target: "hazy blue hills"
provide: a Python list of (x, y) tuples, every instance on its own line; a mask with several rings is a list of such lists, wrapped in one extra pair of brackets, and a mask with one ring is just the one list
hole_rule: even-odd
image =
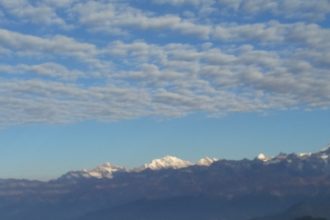
[[(325, 218), (329, 218), (330, 214), (330, 197), (328, 196), (322, 196), (322, 195), (317, 197), (308, 199), (308, 200), (301, 202), (298, 203), (292, 206), (283, 212), (275, 214), (276, 215), (271, 215), (256, 219), (254, 220), (285, 220), (298, 219), (300, 215), (301, 216), (306, 216), (305, 219), (308, 220), (307, 216), (314, 216), (315, 220)], [(304, 218), (301, 218), (301, 220), (304, 220)]]
[(9, 220), (101, 220), (106, 219), (121, 220), (178, 219), (182, 220), (187, 219), (247, 220), (251, 219), (266, 220), (289, 220), (307, 215), (317, 217), (330, 218), (329, 208), (330, 204), (330, 149), (328, 148), (316, 153), (304, 154), (281, 154), (271, 159), (262, 154), (253, 160), (204, 160), (200, 163), (192, 163), (173, 157), (166, 157), (132, 170), (128, 170), (122, 167), (112, 165), (108, 163), (91, 170), (71, 171), (56, 179), (47, 182), (9, 179), (0, 179), (0, 219)]

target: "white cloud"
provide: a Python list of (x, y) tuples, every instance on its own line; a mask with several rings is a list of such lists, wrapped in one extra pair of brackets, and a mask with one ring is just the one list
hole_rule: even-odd
[(33, 1), (23, 0), (1, 0), (0, 2), (0, 6), (3, 8), (5, 13), (16, 17), (22, 22), (29, 22), (33, 23), (50, 25), (53, 24), (57, 25), (64, 26), (66, 25), (64, 20), (59, 16), (57, 14), (55, 10), (51, 7), (45, 4), (37, 4), (39, 3), (32, 4)]
[(319, 20), (323, 20), (329, 14), (330, 10), (330, 2), (327, 0), (312, 1), (296, 0), (279, 0), (281, 1), (273, 0), (249, 0), (245, 1), (241, 1), (240, 9), (249, 14), (256, 14), (265, 13), (269, 12), (276, 16), (280, 16), (289, 19), (298, 19)]
[[(0, 116), (0, 126), (27, 123), (68, 123), (86, 120), (113, 121), (147, 116), (158, 117), (179, 117), (196, 112), (202, 112), (210, 116), (218, 116), (233, 112), (260, 112), (270, 110), (297, 108), (305, 109), (316, 108), (330, 108), (330, 77), (329, 73), (330, 61), (330, 30), (323, 22), (328, 13), (327, 2), (323, 1), (313, 2), (260, 0), (258, 5), (255, 1), (244, 1), (212, 0), (208, 1), (190, 0), (174, 0), (168, 1), (156, 0), (147, 10), (137, 2), (123, 1), (103, 1), (50, 0), (30, 1), (24, 0), (0, 1), (3, 16), (6, 21), (0, 30)], [(159, 8), (159, 4), (170, 4), (166, 11)], [(253, 19), (267, 12), (270, 18)], [(67, 24), (73, 25), (73, 29), (62, 29)], [(185, 8), (189, 11), (184, 12), (175, 7)], [(38, 30), (33, 26), (27, 24), (38, 24)], [(312, 16), (311, 12), (320, 14)]]
[(49, 63), (44, 63), (32, 65), (22, 64), (17, 65), (13, 66), (7, 65), (0, 65), (0, 74), (15, 74), (19, 75), (17, 77), (21, 75), (25, 75), (28, 73), (30, 73), (38, 75), (42, 77), (61, 78), (59, 79), (70, 80), (74, 80), (80, 77), (81, 78), (86, 77), (86, 75), (82, 72), (78, 70), (70, 70), (66, 67), (62, 65), (55, 63), (47, 62)]
[(159, 4), (163, 4), (180, 5), (190, 4), (193, 5), (200, 5), (204, 3), (205, 4), (206, 2), (211, 3), (214, 1), (206, 0), (152, 0), (154, 3)]
[[(207, 11), (211, 14), (214, 14), (215, 16), (219, 16), (219, 14), (225, 15), (229, 15), (234, 16), (234, 15), (241, 16), (245, 18), (250, 18), (254, 16), (270, 14), (282, 18), (296, 20), (300, 20), (304, 19), (313, 21), (324, 20), (330, 12), (330, 2), (327, 0), (310, 1), (300, 0), (203, 0), (153, 0), (154, 3), (159, 4), (166, 4), (174, 6), (194, 6), (199, 11)], [(206, 7), (209, 10), (205, 10)]]
[(0, 29), (0, 42), (4, 48), (7, 48), (15, 52), (15, 55), (20, 55), (22, 56), (27, 55), (44, 56), (61, 55), (79, 59), (88, 62), (94, 62), (96, 57), (98, 53), (96, 46), (92, 44), (88, 43), (79, 42), (72, 38), (65, 36), (61, 35), (57, 35), (50, 37), (45, 37), (47, 38), (36, 36), (23, 34), (16, 32), (11, 31), (4, 29)]
[(91, 115), (95, 115), (94, 119), (107, 121), (137, 117), (147, 113), (143, 106), (148, 99), (148, 95), (143, 91), (134, 89), (114, 87), (110, 85), (103, 87), (92, 87), (87, 89), (74, 84), (66, 84), (47, 81), (33, 80), (22, 81), (18, 80), (0, 81), (0, 102), (2, 106), (1, 112), (4, 118), (8, 118), (4, 123), (11, 124), (35, 122), (52, 123), (65, 123), (91, 119)]
[(93, 30), (105, 32), (112, 34), (120, 34), (132, 31), (135, 29), (144, 30), (167, 30), (176, 31), (182, 34), (195, 35), (204, 38), (208, 38), (210, 31), (210, 27), (194, 23), (188, 20), (184, 20), (179, 16), (170, 14), (158, 16), (150, 12), (142, 11), (136, 8), (131, 7), (126, 4), (121, 4), (105, 3), (93, 1), (93, 2), (82, 3), (75, 5), (73, 11), (78, 14), (78, 18), (81, 24), (84, 25)]
[(234, 24), (226, 25), (228, 24), (219, 25), (215, 28), (214, 35), (217, 38), (223, 40), (236, 41), (234, 40), (243, 41), (259, 40), (262, 41), (274, 41), (272, 42), (282, 41), (286, 30), (286, 28), (276, 22), (271, 22), (267, 23), (247, 24), (242, 25)]

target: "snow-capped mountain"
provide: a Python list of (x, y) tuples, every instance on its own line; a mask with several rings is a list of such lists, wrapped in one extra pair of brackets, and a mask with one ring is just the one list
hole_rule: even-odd
[[(329, 198), (324, 206), (327, 211), (330, 203), (330, 147), (314, 153), (299, 153), (281, 154), (271, 157), (261, 154), (254, 159), (232, 160), (208, 158), (203, 158), (194, 164), (176, 157), (170, 156), (154, 160), (144, 165), (142, 170), (127, 170), (109, 163), (105, 163), (93, 169), (69, 172), (60, 178), (48, 182), (19, 180), (0, 180), (0, 207), (4, 207), (0, 213), (0, 219), (12, 220), (31, 219), (43, 219), (49, 219), (49, 215), (55, 217), (50, 220), (65, 219), (69, 220), (78, 219), (90, 220), (99, 219), (134, 219), (138, 216), (145, 220), (143, 214), (150, 215), (146, 210), (152, 211), (157, 207), (166, 207), (172, 201), (176, 210), (183, 210), (189, 214), (189, 218), (183, 219), (220, 219), (224, 220), (251, 219), (260, 216), (266, 216), (287, 208), (296, 207), (295, 205), (305, 201), (314, 201), (323, 202), (325, 198)], [(230, 218), (217, 218), (227, 211)], [(217, 216), (205, 218), (208, 213), (217, 213)], [(17, 214), (17, 218), (7, 218), (11, 215)], [(26, 210), (22, 204), (30, 204)], [(255, 209), (255, 214), (251, 215), (251, 208)], [(215, 206), (215, 201), (224, 206)], [(171, 213), (172, 209), (166, 209), (166, 213)], [(198, 210), (192, 216), (191, 210)], [(237, 213), (242, 213), (241, 217), (237, 218)], [(73, 218), (66, 218), (69, 213)], [(237, 207), (232, 204), (243, 204)], [(150, 219), (161, 219), (154, 216)], [(187, 208), (187, 202), (192, 205)], [(88, 218), (79, 218), (84, 215)], [(119, 211), (115, 208), (119, 207)]]
[[(97, 179), (106, 178), (113, 178), (114, 173), (119, 172), (141, 172), (148, 169), (152, 170), (171, 169), (179, 169), (189, 167), (194, 165), (201, 166), (209, 166), (214, 163), (220, 163), (222, 162), (215, 158), (206, 157), (202, 158), (195, 163), (185, 160), (183, 160), (177, 157), (168, 155), (162, 158), (152, 160), (151, 162), (145, 164), (140, 167), (127, 170), (123, 167), (114, 165), (108, 162), (100, 165), (95, 168), (86, 170), (86, 169), (78, 171), (71, 171), (67, 173), (60, 178), (64, 179), (91, 178), (99, 178)], [(267, 165), (285, 162), (289, 164), (294, 167), (296, 166), (301, 170), (304, 166), (306, 167), (308, 165), (302, 165), (302, 162), (309, 164), (313, 164), (314, 167), (321, 166), (325, 164), (330, 164), (330, 146), (329, 146), (316, 153), (295, 153), (289, 154), (281, 153), (276, 156), (272, 157), (267, 156), (263, 153), (261, 153), (254, 159), (263, 162), (264, 165)]]
[(323, 160), (328, 162), (329, 161), (330, 163), (330, 145), (327, 145), (329, 146), (325, 148), (321, 150), (321, 151), (314, 154), (311, 154)]
[(267, 162), (268, 161), (272, 158), (267, 156), (263, 153), (261, 153), (255, 158), (261, 161)]
[(144, 164), (142, 168), (145, 169), (157, 170), (164, 169), (178, 169), (187, 167), (193, 165), (190, 161), (183, 160), (179, 158), (173, 156), (169, 156), (169, 155), (162, 158), (153, 160), (149, 163)]
[(144, 164), (139, 170), (152, 169), (150, 170), (171, 169), (178, 169), (187, 167), (195, 165), (204, 166), (208, 166), (217, 161), (219, 160), (216, 158), (205, 157), (198, 160), (195, 164), (189, 161), (183, 160), (174, 156), (166, 156), (164, 157), (159, 159), (155, 159), (153, 160), (149, 163)]
[(71, 171), (62, 176), (62, 178), (68, 179), (85, 178), (100, 178), (98, 179), (105, 178), (112, 178), (114, 173), (117, 172), (124, 172), (127, 170), (123, 167), (117, 166), (112, 164), (108, 162), (106, 162), (92, 169), (85, 169), (77, 171)]
[(261, 161), (266, 165), (280, 163), (286, 163), (291, 164), (292, 167), (296, 167), (300, 169), (309, 165), (313, 167), (315, 168), (313, 169), (321, 169), (321, 167), (323, 167), (322, 169), (325, 169), (325, 165), (330, 164), (330, 146), (327, 147), (318, 152), (313, 153), (309, 152), (305, 153), (293, 153), (289, 154), (281, 153), (276, 156), (272, 157), (269, 157), (262, 153), (257, 156), (256, 159)]
[(203, 166), (209, 166), (213, 163), (219, 160), (216, 158), (204, 157), (197, 161), (196, 165)]
[(102, 178), (111, 178), (113, 177), (113, 173), (120, 171), (125, 171), (125, 168), (118, 166), (112, 164), (108, 162), (105, 163), (100, 165), (93, 169), (87, 171), (88, 173), (91, 177)]
[(311, 156), (313, 154), (310, 152), (305, 153), (307, 152), (302, 152), (297, 154), (300, 158), (307, 158)]

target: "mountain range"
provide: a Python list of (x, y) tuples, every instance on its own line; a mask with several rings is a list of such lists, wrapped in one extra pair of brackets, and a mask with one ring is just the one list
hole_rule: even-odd
[(179, 169), (184, 168), (195, 165), (200, 166), (208, 166), (219, 159), (207, 157), (201, 159), (195, 163), (189, 161), (183, 160), (174, 156), (166, 156), (159, 159), (155, 159), (150, 162), (138, 167), (130, 169), (120, 166), (114, 165), (109, 162), (104, 163), (92, 169), (86, 169), (75, 171), (71, 171), (59, 178), (65, 179), (88, 178), (112, 178), (114, 173), (119, 172), (127, 172), (125, 173), (134, 172), (141, 172), (147, 170), (175, 169)]
[(290, 220), (306, 215), (329, 218), (330, 196), (330, 146), (316, 153), (298, 153), (286, 154), (282, 153), (274, 157), (268, 157), (261, 153), (254, 159), (232, 160), (209, 158), (203, 158), (195, 163), (183, 160), (173, 156), (167, 156), (154, 160), (137, 168), (129, 169), (109, 163), (105, 163), (95, 168), (86, 170), (70, 171), (58, 178), (46, 182), (40, 181), (9, 179), (0, 179), (0, 219), (9, 220), (96, 220), (111, 219), (116, 220), (183, 219), (254, 220)]

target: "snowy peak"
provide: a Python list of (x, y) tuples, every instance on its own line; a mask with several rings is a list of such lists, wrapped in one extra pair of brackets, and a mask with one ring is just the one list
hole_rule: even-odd
[(314, 154), (314, 155), (323, 160), (326, 161), (330, 160), (330, 145), (329, 145), (325, 148), (324, 148), (319, 152)]
[[(74, 180), (82, 178), (113, 178), (114, 173), (119, 172), (140, 172), (147, 169), (153, 170), (170, 169), (179, 169), (184, 168), (195, 165), (200, 166), (209, 166), (219, 159), (209, 157), (205, 157), (199, 160), (194, 164), (188, 161), (181, 159), (177, 157), (168, 155), (162, 158), (152, 160), (151, 162), (145, 164), (140, 167), (128, 170), (123, 167), (114, 165), (108, 162), (100, 165), (95, 168), (91, 169), (87, 169), (78, 171), (71, 171), (61, 177), (61, 178), (69, 180)], [(315, 161), (322, 164), (330, 164), (330, 145), (323, 149), (318, 152), (312, 153), (293, 153), (289, 154), (281, 153), (276, 156), (272, 157), (268, 156), (261, 152), (255, 159), (260, 161), (267, 165), (278, 163), (301, 164), (302, 161), (309, 163), (315, 163)]]
[(266, 162), (268, 163), (266, 164), (272, 163), (276, 163), (285, 161), (290, 163), (304, 160), (305, 161), (316, 160), (320, 160), (327, 163), (330, 162), (330, 146), (329, 146), (319, 151), (314, 153), (310, 152), (294, 153), (289, 154), (281, 153), (274, 157), (267, 157), (265, 154), (261, 153), (255, 158), (259, 160), (261, 161)]
[(209, 166), (213, 163), (219, 160), (216, 158), (205, 157), (203, 158), (202, 158), (198, 161), (197, 161), (196, 165), (203, 166)]
[(308, 158), (313, 154), (310, 152), (306, 152), (308, 153), (304, 152), (300, 152), (302, 153), (298, 153), (297, 156), (300, 158)]
[(91, 177), (100, 178), (112, 178), (113, 173), (120, 171), (125, 171), (125, 168), (118, 166), (112, 164), (108, 162), (107, 162), (100, 165), (93, 169), (89, 170), (87, 170), (87, 172)]
[(329, 145), (321, 150), (320, 153), (326, 154), (330, 155), (330, 143)]
[(144, 164), (143, 168), (146, 169), (156, 170), (165, 169), (178, 169), (187, 167), (192, 165), (192, 163), (173, 156), (166, 156), (164, 157), (159, 159), (155, 159), (150, 162), (151, 163)]
[(117, 172), (122, 171), (126, 171), (126, 169), (122, 167), (114, 165), (110, 164), (112, 163), (107, 162), (100, 165), (95, 168), (91, 169), (85, 169), (77, 171), (71, 171), (67, 173), (60, 178), (64, 179), (68, 179), (87, 178), (99, 178), (97, 179), (106, 178), (112, 178), (114, 173)]
[(264, 161), (265, 162), (270, 160), (271, 158), (262, 153), (261, 153), (255, 158), (261, 161)]

